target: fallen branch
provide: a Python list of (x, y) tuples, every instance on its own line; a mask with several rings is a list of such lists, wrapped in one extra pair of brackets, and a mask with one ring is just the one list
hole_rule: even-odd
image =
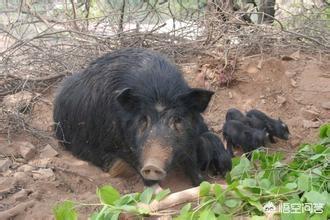
[(65, 73), (59, 73), (61, 74), (51, 75), (40, 77), (31, 78), (25, 77), (25, 78), (17, 76), (12, 74), (8, 74), (7, 76), (15, 79), (26, 81), (45, 81), (52, 80), (62, 77), (66, 75)]
[[(148, 206), (146, 207), (152, 212), (157, 212), (171, 208), (186, 203), (198, 201), (200, 197), (199, 195), (200, 189), (200, 187), (196, 187), (188, 189), (171, 194), (167, 196), (167, 197), (160, 201), (154, 201)], [(222, 188), (225, 189), (228, 187), (225, 185), (221, 185)]]

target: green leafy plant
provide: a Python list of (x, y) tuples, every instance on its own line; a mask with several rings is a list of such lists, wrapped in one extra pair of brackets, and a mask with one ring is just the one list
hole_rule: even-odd
[[(266, 219), (266, 214), (270, 211), (265, 208), (273, 208), (272, 213), (280, 219), (308, 219), (319, 220), (330, 219), (330, 124), (325, 124), (320, 128), (319, 141), (315, 144), (302, 144), (289, 162), (286, 161), (282, 152), (269, 153), (265, 150), (257, 150), (253, 152), (250, 160), (244, 156), (233, 159), (233, 169), (226, 177), (227, 184), (225, 188), (218, 184), (213, 184), (206, 182), (201, 183), (199, 188), (198, 201), (192, 201), (186, 204), (180, 210), (170, 213), (176, 220), (195, 219), (230, 219), (241, 216), (248, 216), (252, 219)], [(170, 190), (164, 190), (156, 194), (152, 188), (147, 188), (141, 193), (122, 195), (111, 186), (104, 186), (96, 190), (100, 200), (100, 210), (91, 215), (92, 220), (117, 219), (121, 213), (127, 213), (138, 218), (142, 218), (146, 216), (160, 215), (164, 212), (153, 211), (149, 205), (164, 199), (170, 194)], [(77, 219), (77, 212), (75, 208), (83, 205), (76, 202), (66, 201), (53, 208), (56, 220), (70, 220)], [(290, 209), (300, 207), (300, 211)]]

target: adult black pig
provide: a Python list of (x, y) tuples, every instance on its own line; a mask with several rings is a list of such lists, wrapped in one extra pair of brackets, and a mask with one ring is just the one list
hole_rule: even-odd
[[(91, 63), (85, 70), (65, 79), (56, 97), (54, 107), (54, 120), (56, 124), (56, 137), (62, 141), (65, 147), (75, 155), (105, 169), (109, 169), (116, 159), (122, 159), (132, 166), (142, 177), (146, 185), (151, 185), (163, 179), (172, 166), (178, 164), (182, 166), (194, 185), (198, 185), (202, 180), (198, 163), (201, 159), (197, 153), (200, 135), (208, 131), (201, 114), (206, 108), (214, 92), (201, 89), (190, 88), (184, 80), (181, 73), (176, 66), (159, 54), (150, 50), (133, 48), (120, 50), (107, 54)], [(212, 158), (213, 162), (221, 163), (223, 159), (220, 155), (218, 158)], [(213, 151), (210, 146), (204, 148)]]

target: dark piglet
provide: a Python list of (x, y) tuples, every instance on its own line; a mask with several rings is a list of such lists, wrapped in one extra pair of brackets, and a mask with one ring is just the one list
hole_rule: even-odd
[(277, 137), (281, 139), (288, 140), (289, 138), (290, 133), (288, 127), (280, 118), (277, 120), (272, 118), (268, 116), (264, 113), (258, 110), (254, 109), (252, 109), (246, 113), (246, 116), (252, 121), (257, 121), (262, 122), (262, 126), (259, 126), (259, 128), (265, 128), (266, 130), (269, 134), (269, 138), (272, 143), (276, 142), (274, 138), (275, 137)]
[(234, 156), (233, 151), (233, 147), (241, 147), (245, 153), (248, 152), (252, 151), (258, 148), (266, 145), (268, 141), (268, 134), (266, 131), (253, 128), (243, 124), (242, 122), (235, 120), (229, 120), (231, 121), (226, 121), (223, 127), (223, 136), (227, 143), (227, 150), (230, 152), (231, 156)]
[[(214, 92), (201, 89), (195, 89), (188, 86), (177, 67), (158, 53), (144, 49), (129, 48), (120, 50), (107, 54), (91, 63), (86, 69), (65, 79), (55, 99), (53, 119), (56, 123), (56, 136), (64, 145), (73, 154), (106, 170), (110, 169), (114, 162), (119, 158), (131, 165), (142, 177), (146, 185), (151, 185), (158, 182), (166, 177), (168, 171), (175, 165), (181, 165), (192, 181), (193, 185), (197, 185), (203, 180), (198, 162), (200, 158), (197, 152), (198, 144), (202, 134), (208, 131), (201, 114), (207, 107)], [(219, 143), (205, 146), (210, 152), (213, 147), (219, 153), (208, 159), (214, 161), (222, 161), (223, 156), (217, 148)], [(219, 172), (227, 170), (218, 164), (216, 167)]]
[(226, 114), (226, 121), (232, 120), (236, 120), (241, 122), (245, 125), (262, 130), (265, 129), (265, 125), (264, 122), (257, 118), (251, 118), (246, 116), (239, 110), (235, 108), (232, 108), (228, 110)]
[(222, 142), (219, 137), (217, 137), (214, 133), (210, 132), (205, 132), (200, 136), (197, 151), (198, 156), (199, 154), (199, 158), (198, 162), (199, 166), (202, 171), (209, 170), (217, 174), (218, 172), (223, 176), (229, 171), (232, 169), (231, 155), (230, 154), (225, 148)]

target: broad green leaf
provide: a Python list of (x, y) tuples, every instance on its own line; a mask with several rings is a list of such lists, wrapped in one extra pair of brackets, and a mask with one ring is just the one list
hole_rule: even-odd
[(192, 214), (193, 213), (188, 212), (190, 213), (181, 214), (178, 216), (173, 219), (175, 220), (184, 220), (193, 219), (191, 218)]
[(113, 205), (115, 201), (119, 199), (120, 198), (120, 194), (119, 193), (116, 189), (109, 185), (107, 185), (97, 189), (97, 194), (102, 202), (105, 204), (109, 205)]
[(74, 208), (74, 203), (71, 201), (65, 201), (55, 206), (53, 210), (55, 217), (56, 220), (76, 220), (78, 215), (77, 214), (76, 210)]
[(98, 212), (93, 212), (91, 216), (90, 215), (89, 220), (100, 220), (102, 219), (98, 219)]
[(325, 124), (320, 127), (320, 131), (319, 135), (321, 139), (322, 138), (330, 137), (330, 124)]
[(311, 191), (309, 192), (305, 192), (302, 197), (303, 198), (305, 198), (307, 202), (312, 203), (321, 203), (326, 204), (327, 202), (328, 197), (328, 193), (325, 191), (322, 193), (315, 191)]
[(183, 220), (190, 219), (191, 213), (189, 212), (191, 208), (191, 203), (188, 203), (182, 207), (180, 211), (180, 215), (174, 218), (176, 220)]
[(219, 184), (214, 184), (213, 188), (215, 196), (216, 196), (216, 198), (219, 202), (223, 202), (224, 197), (222, 188), (221, 187)]
[(242, 157), (238, 165), (233, 168), (230, 173), (231, 177), (234, 178), (241, 178), (242, 174), (244, 174), (246, 172), (250, 171), (251, 167), (251, 163), (250, 162), (246, 157)]
[(260, 151), (258, 150), (259, 149), (255, 150), (252, 152), (251, 161), (257, 161), (259, 159), (260, 155)]
[[(111, 216), (110, 220), (118, 220), (119, 218), (120, 212), (113, 212), (115, 213), (111, 213), (111, 215), (109, 216)], [(105, 219), (110, 219), (108, 217)]]
[(182, 207), (180, 211), (180, 213), (181, 215), (189, 212), (191, 208), (191, 203), (188, 203)]
[(281, 220), (306, 220), (307, 218), (306, 213), (303, 212), (299, 213), (285, 213), (281, 212), (280, 217)]
[(263, 207), (261, 203), (258, 201), (248, 200), (248, 201), (252, 206), (256, 207), (259, 211), (263, 211)]
[(322, 154), (316, 154), (312, 156), (311, 155), (310, 160), (316, 160), (320, 158), (320, 157), (324, 157), (324, 155)]
[(138, 211), (137, 207), (132, 205), (124, 205), (119, 208), (128, 213), (137, 213)]
[(259, 182), (260, 188), (267, 190), (269, 190), (271, 185), (271, 182), (267, 179), (261, 179), (260, 184)]
[(287, 188), (293, 190), (291, 189), (296, 189), (297, 188), (297, 184), (293, 182), (289, 183), (288, 183), (284, 186)]
[(217, 203), (214, 204), (212, 209), (214, 213), (218, 215), (223, 213), (224, 211), (224, 209), (221, 204), (217, 202)]
[(138, 213), (142, 215), (148, 215), (150, 211), (150, 210), (145, 207), (138, 207)]
[(166, 197), (171, 192), (170, 189), (165, 189), (167, 190), (163, 190), (158, 193), (155, 197), (155, 200), (159, 201)]
[(140, 198), (140, 200), (142, 203), (149, 204), (151, 201), (153, 195), (154, 189), (150, 187), (148, 187), (141, 193)]
[(247, 178), (242, 181), (242, 185), (246, 187), (255, 187), (257, 184), (255, 179), (249, 178)]
[(324, 211), (323, 213), (319, 214), (315, 214), (310, 217), (309, 220), (323, 220), (327, 219), (327, 217)]
[(265, 174), (265, 172), (266, 171), (262, 170), (258, 172), (256, 176), (258, 180), (262, 180)]
[(215, 215), (213, 211), (209, 209), (204, 209), (201, 213), (199, 219), (200, 220), (216, 220), (216, 219)]
[(322, 173), (321, 168), (314, 168), (316, 169), (312, 169), (312, 171), (313, 173), (318, 175), (322, 175)]
[(239, 203), (239, 201), (235, 199), (227, 199), (229, 200), (225, 200), (224, 203), (227, 207), (232, 208), (237, 207)]
[(298, 178), (297, 181), (298, 189), (304, 191), (308, 191), (310, 187), (310, 178), (309, 176), (305, 174), (301, 174)]
[(200, 191), (199, 193), (200, 197), (206, 196), (210, 194), (209, 193), (211, 188), (211, 184), (205, 181), (203, 181), (200, 185)]
[(119, 199), (114, 202), (115, 205), (118, 206), (126, 205), (132, 203), (134, 200), (134, 198), (132, 194), (127, 194), (129, 195), (125, 195), (123, 196)]
[(314, 149), (315, 153), (319, 154), (326, 153), (323, 151), (327, 150), (327, 147), (321, 144), (318, 144), (314, 146)]
[(217, 219), (220, 220), (232, 220), (233, 219), (231, 215), (220, 213), (222, 214), (219, 214)]

